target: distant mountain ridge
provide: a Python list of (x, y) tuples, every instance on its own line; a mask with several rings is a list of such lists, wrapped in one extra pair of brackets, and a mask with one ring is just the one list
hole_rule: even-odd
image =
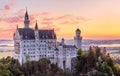
[[(82, 42), (82, 44), (120, 44), (120, 39), (110, 40), (97, 40), (87, 39), (83, 39)], [(68, 40), (65, 42), (74, 42), (74, 40), (72, 39)]]
[[(117, 49), (120, 50), (120, 39), (116, 39), (116, 40), (92, 40), (92, 39), (84, 39), (82, 40), (82, 46), (83, 48), (89, 48), (90, 45), (95, 45), (95, 46), (103, 45), (103, 48), (105, 45), (109, 45), (109, 46), (116, 45), (113, 47), (112, 48), (110, 47), (110, 49), (114, 50), (114, 49)], [(0, 40), (0, 50), (14, 50), (14, 41), (13, 40)], [(65, 41), (65, 43), (70, 45), (74, 45), (74, 40), (73, 39), (67, 39)], [(58, 40), (60, 42), (60, 40)], [(117, 45), (119, 45), (118, 47)], [(109, 48), (109, 47), (108, 48)]]
[[(120, 39), (110, 40), (99, 40), (87, 39), (83, 39), (82, 42), (82, 44), (120, 44)], [(5, 43), (14, 43), (13, 40), (2, 40), (4, 39), (0, 40), (0, 44)], [(68, 43), (72, 43), (73, 45), (74, 41), (73, 39), (66, 39), (66, 41), (64, 42)], [(58, 40), (59, 42), (61, 41), (59, 40)]]

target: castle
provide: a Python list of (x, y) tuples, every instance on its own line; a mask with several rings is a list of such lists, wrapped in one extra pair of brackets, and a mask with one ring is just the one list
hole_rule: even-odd
[(57, 39), (56, 34), (54, 30), (55, 29), (45, 30), (39, 29), (41, 30), (39, 30), (37, 22), (36, 21), (35, 28), (33, 29), (29, 28), (30, 21), (29, 18), (28, 12), (26, 11), (24, 19), (24, 28), (18, 28), (18, 27), (17, 25), (16, 32), (15, 32), (13, 37), (14, 39), (14, 49), (15, 47), (14, 57), (15, 59), (19, 59), (18, 60), (21, 65), (27, 61), (37, 61), (42, 58), (46, 58), (50, 60), (52, 64), (53, 63), (56, 64), (61, 68), (63, 69), (67, 68), (71, 69), (71, 59), (77, 56), (77, 52), (80, 47), (81, 49), (81, 43), (82, 37), (80, 36), (81, 32), (78, 28), (76, 31), (76, 36), (74, 37), (75, 43), (75, 44), (70, 45), (66, 45), (63, 38), (61, 41), (62, 42), (57, 42)]

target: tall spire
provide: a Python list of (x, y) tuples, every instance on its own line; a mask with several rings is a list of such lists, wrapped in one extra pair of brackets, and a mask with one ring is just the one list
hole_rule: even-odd
[(17, 30), (18, 29), (18, 25), (16, 25)]
[(29, 28), (29, 22), (30, 24), (29, 16), (26, 8), (26, 11), (24, 19), (24, 28)]
[(25, 17), (25, 21), (27, 19), (29, 19), (28, 13), (26, 9)]
[(37, 21), (36, 19), (35, 30), (38, 30), (38, 26)]

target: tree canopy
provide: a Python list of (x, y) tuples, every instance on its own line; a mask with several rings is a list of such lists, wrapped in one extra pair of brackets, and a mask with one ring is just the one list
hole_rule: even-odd
[(84, 76), (84, 75), (86, 76), (90, 76), (88, 75), (93, 76), (120, 76), (120, 66), (119, 64), (115, 64), (113, 59), (108, 55), (104, 55), (101, 51), (101, 49), (97, 47), (91, 48), (90, 46), (90, 50), (89, 48), (88, 52), (85, 52), (81, 49), (79, 49), (77, 55), (78, 53), (78, 58), (77, 56), (78, 60), (76, 66), (75, 76), (81, 76), (79, 75)]
[(67, 69), (63, 70), (59, 68), (57, 64), (54, 64), (50, 62), (50, 60), (43, 58), (38, 61), (28, 61), (25, 63), (21, 65), (19, 64), (18, 60), (12, 59), (14, 58), (7, 56), (9, 57), (0, 59), (0, 76), (120, 76), (120, 64), (115, 64), (113, 59), (108, 55), (106, 55), (102, 53), (100, 48), (96, 47), (97, 48), (93, 48), (89, 47), (91, 48), (86, 52), (84, 50), (80, 49), (78, 51), (77, 60), (75, 64), (76, 64), (75, 68), (75, 72), (72, 73), (71, 70)]

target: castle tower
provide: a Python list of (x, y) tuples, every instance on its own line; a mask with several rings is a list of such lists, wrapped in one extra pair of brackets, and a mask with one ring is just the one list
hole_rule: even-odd
[(29, 24), (30, 22), (29, 17), (27, 11), (27, 9), (25, 14), (24, 21), (24, 28), (29, 28)]
[(78, 49), (81, 48), (81, 43), (82, 39), (81, 34), (81, 30), (78, 28), (75, 33), (76, 33), (76, 36), (74, 38), (75, 44)]
[(61, 43), (63, 45), (65, 45), (64, 38), (62, 38)]
[(35, 39), (38, 40), (39, 40), (39, 33), (37, 21), (36, 20), (35, 29)]

